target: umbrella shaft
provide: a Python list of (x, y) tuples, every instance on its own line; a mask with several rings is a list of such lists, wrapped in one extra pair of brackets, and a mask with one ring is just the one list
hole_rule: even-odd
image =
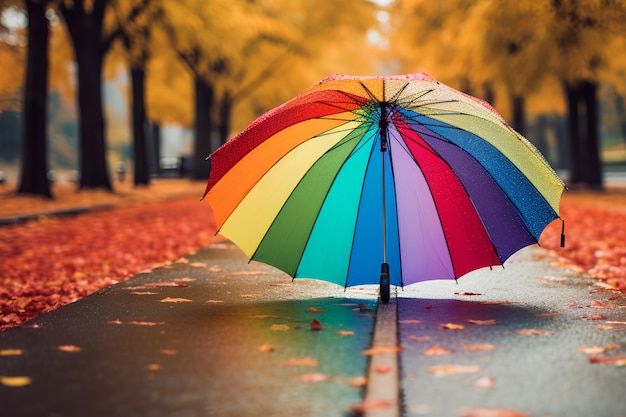
[(385, 154), (387, 151), (387, 120), (386, 107), (383, 102), (381, 105), (381, 117), (379, 122), (381, 142), (382, 172), (382, 228), (383, 250), (383, 263), (387, 264), (386, 219), (386, 209), (385, 164)]

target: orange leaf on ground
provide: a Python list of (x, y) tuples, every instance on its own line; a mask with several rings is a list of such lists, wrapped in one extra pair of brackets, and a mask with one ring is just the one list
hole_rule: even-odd
[(530, 417), (529, 414), (513, 410), (508, 409), (494, 408), (481, 408), (483, 407), (472, 408), (468, 407), (460, 410), (459, 416), (462, 417)]
[(453, 353), (452, 351), (444, 348), (438, 345), (435, 345), (430, 348), (423, 351), (422, 353), (425, 355), (432, 356), (445, 355), (449, 355)]
[(78, 346), (72, 345), (60, 345), (56, 348), (60, 351), (65, 352), (78, 352), (82, 351), (82, 348)]
[(480, 388), (490, 388), (494, 386), (495, 382), (493, 378), (486, 376), (484, 376), (477, 379), (472, 382), (472, 386)]
[(626, 366), (626, 356), (617, 356), (613, 357), (591, 357), (589, 358), (589, 362), (593, 364), (603, 363), (612, 364), (619, 367)]
[(372, 355), (388, 353), (397, 353), (402, 351), (404, 347), (400, 346), (378, 346), (380, 347), (376, 347), (364, 350), (362, 352), (363, 355)]
[(611, 345), (600, 347), (596, 346), (592, 347), (584, 347), (584, 346), (579, 348), (579, 351), (586, 354), (594, 354), (605, 353), (606, 351), (618, 348), (618, 344), (611, 344)]
[(307, 312), (316, 312), (314, 313), (321, 312), (325, 312), (325, 309), (321, 308), (313, 307), (308, 307), (307, 310)]
[(562, 314), (555, 312), (550, 312), (546, 313), (540, 313), (533, 315), (536, 317), (554, 317), (559, 316)]
[(594, 300), (587, 306), (591, 308), (602, 309), (612, 309), (615, 307), (612, 305), (599, 300)]
[(581, 318), (585, 320), (605, 320), (607, 317), (601, 314), (590, 314), (588, 315), (583, 315)]
[(377, 401), (364, 401), (351, 407), (350, 409), (353, 415), (361, 415), (366, 413), (369, 411), (382, 409), (390, 407), (392, 405), (389, 401), (379, 400)]
[(32, 383), (32, 378), (25, 376), (0, 376), (0, 385), (11, 387), (22, 387), (28, 385)]
[(165, 322), (161, 322), (139, 321), (129, 321), (125, 322), (121, 321), (119, 319), (117, 320), (112, 320), (107, 322), (107, 324), (126, 325), (131, 325), (150, 326), (162, 325), (166, 323)]
[(413, 340), (420, 342), (428, 341), (432, 338), (429, 336), (424, 336), (410, 335), (409, 334), (408, 339)]
[(441, 376), (445, 375), (460, 374), (475, 373), (480, 372), (481, 368), (479, 366), (469, 365), (439, 365), (439, 366), (428, 367), (428, 372), (432, 374)]
[(304, 358), (290, 358), (285, 361), (285, 365), (292, 366), (308, 366), (313, 367), (318, 366), (318, 360), (311, 358), (306, 357)]
[(464, 328), (464, 326), (459, 324), (451, 323), (444, 323), (446, 324), (441, 324), (440, 327), (445, 329), (452, 330), (463, 330)]
[(275, 349), (273, 345), (269, 344), (263, 344), (259, 346), (258, 349), (261, 352), (273, 352)]
[(518, 335), (527, 336), (549, 336), (553, 335), (553, 332), (551, 331), (535, 329), (523, 329), (516, 332)]
[(316, 319), (312, 319), (310, 323), (310, 329), (313, 331), (318, 331), (323, 329), (323, 325)]
[(177, 350), (173, 349), (162, 349), (161, 348), (160, 353), (165, 355), (172, 356), (177, 354)]
[(326, 382), (330, 380), (330, 376), (328, 374), (320, 373), (307, 373), (309, 374), (304, 374), (299, 377), (300, 382), (311, 383), (317, 383)]
[(469, 345), (465, 345), (461, 348), (464, 350), (473, 351), (484, 351), (495, 350), (499, 348), (495, 345), (491, 344), (473, 344)]
[(288, 331), (290, 328), (290, 326), (285, 324), (272, 324), (270, 328), (271, 328), (272, 331)]
[(381, 365), (374, 367), (375, 372), (380, 374), (384, 374), (389, 373), (392, 371), (392, 368), (388, 366), (379, 366)]
[(487, 320), (468, 320), (469, 323), (479, 325), (495, 325), (500, 324), (494, 319), (489, 319)]
[(16, 356), (24, 354), (22, 349), (2, 349), (4, 350), (0, 350), (0, 356)]
[(355, 335), (354, 331), (342, 330), (340, 330), (335, 333), (335, 334), (339, 336), (346, 337), (354, 336)]
[(365, 386), (367, 383), (367, 378), (363, 376), (358, 376), (356, 377), (348, 378), (346, 382), (348, 386), (354, 387), (356, 388)]
[(165, 298), (160, 300), (160, 302), (165, 303), (181, 303), (192, 302), (192, 300), (183, 298), (167, 297)]

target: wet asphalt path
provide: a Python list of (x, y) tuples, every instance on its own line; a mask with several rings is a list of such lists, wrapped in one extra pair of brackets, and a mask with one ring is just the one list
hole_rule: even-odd
[[(149, 271), (0, 334), (0, 416), (148, 416), (152, 417), (233, 416), (350, 416), (352, 408), (375, 386), (367, 416), (477, 416), (475, 407), (519, 411), (516, 416), (553, 417), (626, 417), (626, 367), (608, 363), (591, 364), (589, 356), (607, 358), (626, 355), (626, 296), (606, 291), (570, 269), (553, 266), (543, 251), (531, 247), (514, 256), (503, 269), (479, 271), (454, 282), (428, 282), (401, 290), (388, 306), (377, 307), (375, 287), (344, 289), (318, 281), (292, 279), (271, 267), (247, 262), (243, 254), (230, 243), (215, 244), (177, 263)], [(369, 374), (378, 382), (363, 387), (370, 357), (361, 354), (377, 338), (372, 329), (386, 328), (386, 320), (396, 321), (398, 331), (383, 335), (382, 347), (404, 347), (399, 356), (388, 352), (374, 355), (376, 365)], [(588, 354), (578, 351), (582, 347), (612, 347), (604, 353)], [(323, 330), (311, 330), (311, 320), (319, 320)], [(502, 417), (515, 414), (481, 414)]]
[[(404, 349), (401, 356), (404, 415), (409, 416), (457, 416), (470, 415), (473, 408), (491, 408), (517, 411), (525, 415), (539, 417), (617, 417), (626, 415), (626, 367), (608, 363), (590, 363), (590, 357), (626, 356), (626, 295), (607, 291), (568, 268), (553, 266), (553, 258), (540, 259), (545, 253), (537, 248), (527, 248), (516, 255), (502, 268), (474, 273), (459, 280), (458, 284), (447, 282), (434, 282), (416, 285), (401, 292), (398, 302), (399, 336)], [(606, 347), (616, 345), (603, 353), (589, 354), (579, 351), (583, 347)], [(450, 329), (448, 323), (462, 325), (462, 329)]]
[[(368, 359), (360, 352), (369, 347), (376, 309), (376, 293), (371, 290), (352, 289), (348, 291), (311, 280), (292, 282), (290, 277), (262, 264), (248, 264), (243, 254), (231, 244), (217, 244), (188, 257), (186, 263), (176, 263), (143, 274), (28, 322), (25, 326), (0, 333), (0, 405), (0, 415), (4, 417), (37, 416), (123, 417), (268, 416), (345, 416), (352, 406), (362, 400)], [(310, 330), (313, 318), (322, 324), (322, 330)], [(25, 381), (14, 377), (26, 377), (30, 383), (20, 386)]]

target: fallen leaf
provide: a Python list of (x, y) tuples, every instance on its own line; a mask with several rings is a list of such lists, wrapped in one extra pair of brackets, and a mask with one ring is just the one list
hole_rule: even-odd
[(161, 349), (159, 352), (162, 354), (170, 356), (176, 355), (178, 353), (176, 349)]
[(82, 348), (78, 346), (72, 345), (60, 345), (56, 348), (60, 351), (65, 352), (78, 352), (82, 351)]
[(0, 356), (16, 356), (24, 354), (22, 349), (2, 349), (4, 350), (0, 350)]
[(260, 296), (259, 294), (240, 294), (239, 297), (244, 298), (256, 298)]
[(392, 370), (392, 368), (388, 366), (383, 366), (379, 365), (374, 368), (375, 372), (381, 374), (386, 374), (391, 372)]
[(323, 325), (316, 319), (312, 319), (310, 323), (310, 329), (313, 331), (318, 331), (323, 329)]
[(309, 307), (307, 308), (307, 312), (313, 312), (317, 313), (320, 312), (325, 312), (325, 310), (323, 308)]
[(497, 345), (489, 344), (471, 344), (469, 345), (465, 345), (461, 348), (464, 350), (471, 351), (486, 351), (499, 349)]
[(390, 407), (392, 405), (390, 402), (383, 400), (376, 400), (372, 401), (364, 401), (351, 407), (350, 409), (353, 415), (362, 415), (370, 411), (382, 409)]
[(190, 261), (186, 258), (182, 257), (177, 259), (173, 262), (175, 263), (188, 264), (189, 262)]
[(575, 302), (572, 302), (566, 306), (569, 308), (581, 308), (584, 307)]
[(440, 327), (444, 329), (453, 330), (463, 330), (464, 328), (464, 326), (459, 324), (451, 323), (447, 323), (445, 324), (441, 324)]
[(0, 376), (0, 384), (5, 386), (12, 387), (20, 387), (25, 386), (31, 384), (32, 380), (30, 377), (24, 376)]
[(197, 280), (194, 278), (186, 277), (182, 277), (180, 278), (176, 278), (172, 281), (178, 282), (176, 283), (185, 282), (192, 282)]
[(130, 321), (124, 322), (119, 320), (119, 319), (117, 320), (112, 320), (107, 322), (107, 324), (126, 325), (131, 325), (152, 326), (161, 325), (165, 324), (165, 322), (161, 322), (139, 321)]
[(152, 283), (147, 283), (135, 288), (150, 287), (188, 287), (188, 285), (183, 283), (173, 282), (150, 282)]
[(468, 407), (460, 410), (459, 416), (462, 417), (530, 417), (530, 415), (526, 413), (521, 412), (514, 410), (498, 408), (483, 408), (481, 407), (473, 408)]
[(489, 319), (487, 320), (468, 320), (468, 323), (479, 325), (495, 325), (500, 324), (494, 319)]
[(599, 347), (598, 346), (592, 347), (586, 347), (584, 346), (579, 348), (579, 351), (586, 354), (595, 354), (604, 353), (610, 350), (618, 348), (618, 344), (612, 344), (607, 346)]
[(590, 357), (589, 360), (590, 363), (595, 364), (601, 363), (612, 364), (619, 367), (626, 366), (626, 356), (617, 356), (613, 357)]
[(399, 320), (399, 323), (402, 324), (418, 324), (422, 322), (421, 320), (415, 319), (407, 319), (403, 320)]
[(464, 292), (455, 292), (454, 294), (458, 295), (469, 296), (476, 296), (483, 295), (480, 293), (471, 292), (467, 291), (462, 291)]
[(218, 300), (210, 299), (206, 301), (205, 304), (214, 304), (221, 303), (225, 302), (222, 300)]
[(428, 367), (428, 372), (432, 374), (441, 376), (446, 375), (459, 374), (476, 373), (481, 371), (480, 366), (468, 365), (439, 365), (439, 366)]
[(270, 328), (274, 331), (288, 331), (290, 328), (290, 326), (285, 324), (272, 324)]
[(290, 358), (285, 361), (285, 365), (292, 366), (307, 366), (314, 367), (318, 366), (318, 360), (311, 358), (306, 357), (304, 358)]
[(161, 369), (161, 365), (157, 363), (152, 363), (147, 366), (146, 369), (150, 371), (157, 371)]
[(261, 352), (271, 352), (275, 351), (275, 349), (273, 345), (269, 344), (263, 344), (259, 346), (258, 349)]
[(613, 305), (605, 303), (605, 302), (598, 300), (594, 300), (587, 306), (591, 308), (602, 309), (613, 309), (614, 307)]
[(423, 351), (422, 353), (425, 355), (432, 356), (445, 355), (449, 355), (453, 353), (452, 351), (444, 348), (438, 345), (435, 345), (430, 348)]
[(533, 315), (536, 317), (554, 317), (559, 316), (562, 314), (555, 312), (550, 312), (546, 313), (540, 313)]
[(205, 268), (208, 266), (204, 263), (200, 262), (193, 262), (188, 265), (195, 268)]
[(480, 388), (491, 388), (494, 386), (495, 382), (493, 378), (486, 376), (484, 376), (477, 379), (472, 382), (472, 386)]
[(340, 330), (335, 333), (335, 334), (339, 336), (346, 337), (354, 336), (355, 334), (355, 332), (353, 331), (344, 330)]
[(362, 352), (363, 355), (372, 355), (388, 353), (397, 353), (402, 351), (404, 347), (400, 346), (378, 346), (380, 347), (376, 347), (364, 350)]
[(330, 380), (330, 376), (328, 374), (320, 373), (308, 373), (300, 376), (299, 379), (301, 382), (308, 383), (317, 383), (326, 382)]
[(363, 376), (359, 376), (355, 377), (349, 378), (347, 380), (347, 385), (351, 386), (356, 388), (365, 386), (367, 383), (367, 378)]
[(554, 333), (552, 331), (533, 329), (523, 329), (516, 332), (518, 335), (527, 336), (536, 336), (534, 335), (543, 336), (550, 336)]
[(581, 318), (585, 320), (605, 320), (607, 317), (601, 314), (590, 314), (588, 315), (583, 315)]
[(138, 295), (154, 295), (158, 294), (158, 293), (150, 291), (133, 291), (129, 294)]
[(626, 325), (626, 321), (606, 321), (605, 323), (607, 324), (614, 325)]
[(594, 329), (602, 331), (607, 331), (616, 329), (616, 327), (612, 325), (599, 325), (594, 327), (596, 328)]
[(420, 342), (428, 341), (432, 338), (429, 336), (424, 336), (410, 335), (409, 334), (408, 339), (413, 340)]
[(179, 298), (167, 297), (165, 298), (160, 300), (160, 302), (165, 303), (181, 303), (192, 302), (192, 300), (183, 298)]

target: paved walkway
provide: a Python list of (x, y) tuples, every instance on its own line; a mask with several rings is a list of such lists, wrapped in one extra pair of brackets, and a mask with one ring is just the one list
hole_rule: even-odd
[[(593, 282), (567, 269), (551, 266), (552, 259), (537, 259), (545, 252), (530, 248), (513, 257), (504, 270), (480, 271), (455, 282), (429, 282), (400, 290), (390, 305), (377, 307), (375, 287), (344, 289), (316, 281), (292, 279), (268, 266), (248, 262), (232, 244), (216, 244), (188, 257), (188, 261), (145, 273), (0, 334), (0, 402), (3, 416), (313, 416), (348, 416), (360, 408), (369, 416), (476, 416), (477, 407), (512, 410), (534, 417), (616, 417), (626, 414), (626, 368), (613, 363), (590, 363), (589, 357), (609, 358), (626, 355), (626, 297), (594, 287)], [(604, 353), (587, 354), (578, 351), (582, 347), (613, 347)], [(367, 348), (374, 348), (373, 356), (362, 355)], [(399, 344), (404, 348), (400, 354), (392, 353)], [(387, 331), (396, 323), (399, 331)], [(363, 386), (369, 371), (369, 386)]]

